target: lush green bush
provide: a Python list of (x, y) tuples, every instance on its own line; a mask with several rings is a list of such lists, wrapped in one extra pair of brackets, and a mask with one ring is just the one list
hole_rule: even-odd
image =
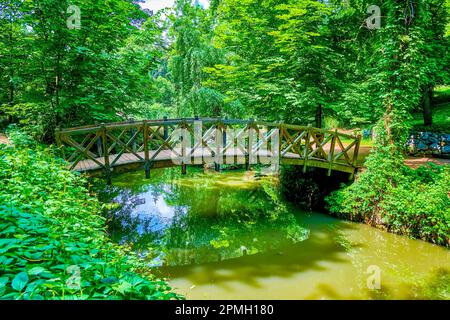
[(151, 270), (128, 249), (114, 244), (109, 239), (105, 231), (105, 220), (100, 214), (100, 205), (96, 198), (89, 194), (86, 180), (77, 174), (66, 170), (63, 162), (54, 157), (51, 149), (40, 146), (30, 148), (31, 141), (16, 131), (11, 136), (15, 146), (0, 145), (0, 299), (161, 299), (180, 298), (172, 292), (165, 282), (157, 279), (151, 274)]
[(393, 232), (425, 240), (442, 245), (450, 246), (450, 201), (449, 197), (450, 185), (450, 167), (430, 165), (414, 170), (403, 165), (401, 156), (395, 160), (384, 156), (388, 154), (380, 150), (377, 154), (369, 157), (366, 163), (368, 169), (359, 176), (355, 183), (331, 194), (327, 199), (330, 211), (342, 217), (356, 221), (363, 221), (372, 225), (381, 226)]

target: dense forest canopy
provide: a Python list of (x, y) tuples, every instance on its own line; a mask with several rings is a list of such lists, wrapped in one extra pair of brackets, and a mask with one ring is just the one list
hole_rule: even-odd
[[(367, 127), (375, 123), (393, 103), (402, 109), (402, 117), (421, 106), (421, 97), (429, 95), (435, 85), (448, 83), (448, 1), (438, 0), (370, 1), (366, 0), (328, 1), (304, 0), (213, 0), (207, 9), (191, 0), (177, 0), (173, 7), (161, 10), (153, 14), (141, 9), (138, 1), (79, 0), (75, 1), (46, 0), (31, 1), (7, 0), (1, 3), (0, 42), (0, 103), (3, 113), (25, 125), (40, 139), (52, 140), (55, 128), (134, 118), (158, 118), (164, 116), (193, 116), (252, 117), (331, 127)], [(371, 28), (366, 22), (371, 13), (366, 9), (371, 5), (380, 6), (380, 28)], [(79, 9), (79, 25), (74, 24), (75, 7)]]

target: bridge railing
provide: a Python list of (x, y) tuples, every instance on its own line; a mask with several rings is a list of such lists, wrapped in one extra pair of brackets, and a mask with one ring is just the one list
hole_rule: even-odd
[(361, 136), (355, 136), (335, 131), (324, 130), (318, 128), (286, 124), (282, 124), (280, 128), (281, 143), (281, 158), (289, 159), (285, 163), (299, 164), (303, 164), (304, 168), (308, 166), (313, 166), (328, 169), (329, 173), (333, 170), (343, 171), (352, 173), (357, 166), (357, 162), (361, 140)]
[[(241, 161), (248, 164), (250, 155), (259, 152), (261, 157), (264, 144), (267, 156), (278, 156), (281, 163), (300, 165), (317, 167), (353, 173), (357, 163), (360, 141), (360, 136), (356, 136), (304, 126), (249, 120), (210, 118), (167, 119), (119, 122), (56, 130), (56, 138), (59, 146), (64, 146), (65, 157), (71, 170), (86, 171), (103, 169), (109, 173), (112, 167), (130, 163), (143, 163), (147, 171), (155, 161), (180, 158), (182, 165), (189, 164), (188, 159), (208, 158), (215, 161), (223, 161), (214, 157), (218, 154), (233, 154)], [(180, 145), (180, 139), (190, 139), (189, 143)], [(180, 137), (180, 128), (189, 135)], [(274, 152), (273, 146), (275, 137), (278, 150)], [(249, 130), (253, 130), (254, 135), (248, 134)]]

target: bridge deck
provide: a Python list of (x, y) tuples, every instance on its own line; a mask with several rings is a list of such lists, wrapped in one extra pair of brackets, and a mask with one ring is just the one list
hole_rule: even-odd
[[(132, 153), (123, 153), (120, 157), (110, 168), (122, 169), (142, 167), (145, 162)], [(161, 168), (180, 165), (173, 161), (174, 153), (170, 150), (163, 150), (152, 160), (152, 168)], [(87, 159), (79, 162), (74, 169), (79, 172), (98, 172), (104, 169), (100, 165), (93, 160)], [(240, 151), (234, 153), (231, 151), (223, 154), (223, 164), (245, 164), (245, 154)], [(305, 164), (304, 159), (297, 154), (289, 152), (280, 158), (280, 164), (301, 165)], [(206, 150), (203, 155), (197, 150), (191, 158), (191, 164), (201, 165), (203, 163), (213, 163), (214, 159)], [(307, 165), (327, 169), (331, 166), (325, 159), (307, 159)], [(350, 173), (354, 173), (354, 168), (347, 165), (343, 162), (333, 162), (332, 169)], [(259, 151), (258, 157), (267, 159), (267, 156), (271, 156), (270, 152)], [(117, 158), (118, 154), (113, 154), (109, 156), (110, 165)], [(95, 159), (104, 166), (104, 157), (97, 158)], [(156, 151), (149, 151), (150, 158), (153, 158), (156, 152)], [(145, 156), (144, 152), (137, 153), (143, 160)], [(256, 162), (261, 163), (261, 161)]]
[[(147, 176), (150, 168), (161, 168), (182, 165), (180, 154), (189, 155), (185, 164), (200, 165), (204, 163), (212, 163), (217, 161), (212, 152), (224, 152), (221, 164), (245, 164), (249, 165), (259, 163), (268, 164), (276, 160), (278, 164), (301, 165), (305, 171), (308, 166), (327, 169), (330, 175), (332, 170), (351, 173), (353, 175), (356, 170), (361, 137), (317, 128), (280, 123), (270, 123), (251, 120), (202, 118), (194, 119), (171, 119), (134, 121), (87, 126), (62, 130), (58, 129), (56, 133), (57, 142), (63, 149), (69, 168), (81, 172), (104, 172), (108, 177), (110, 172), (145, 167)], [(279, 147), (279, 157), (274, 157), (268, 150)], [(254, 159), (248, 159), (250, 153)], [(180, 147), (179, 141), (183, 141)]]

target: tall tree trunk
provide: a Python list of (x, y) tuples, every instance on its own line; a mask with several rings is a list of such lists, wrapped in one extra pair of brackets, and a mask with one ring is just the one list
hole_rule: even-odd
[(319, 104), (316, 109), (315, 122), (317, 128), (322, 128), (322, 119), (323, 109), (321, 104)]
[(433, 87), (431, 86), (426, 86), (423, 90), (422, 104), (423, 114), (424, 125), (427, 126), (431, 126), (432, 124), (432, 112), (431, 107), (433, 91)]
[[(9, 98), (9, 106), (12, 108), (14, 105), (14, 72), (13, 51), (13, 31), (14, 33), (13, 27), (13, 23), (11, 19), (10, 24), (10, 32), (9, 37), (10, 53), (9, 58), (10, 66), (9, 64), (10, 69), (10, 73)], [(13, 123), (14, 119), (13, 115), (9, 114), (7, 119), (8, 123), (9, 124)]]

